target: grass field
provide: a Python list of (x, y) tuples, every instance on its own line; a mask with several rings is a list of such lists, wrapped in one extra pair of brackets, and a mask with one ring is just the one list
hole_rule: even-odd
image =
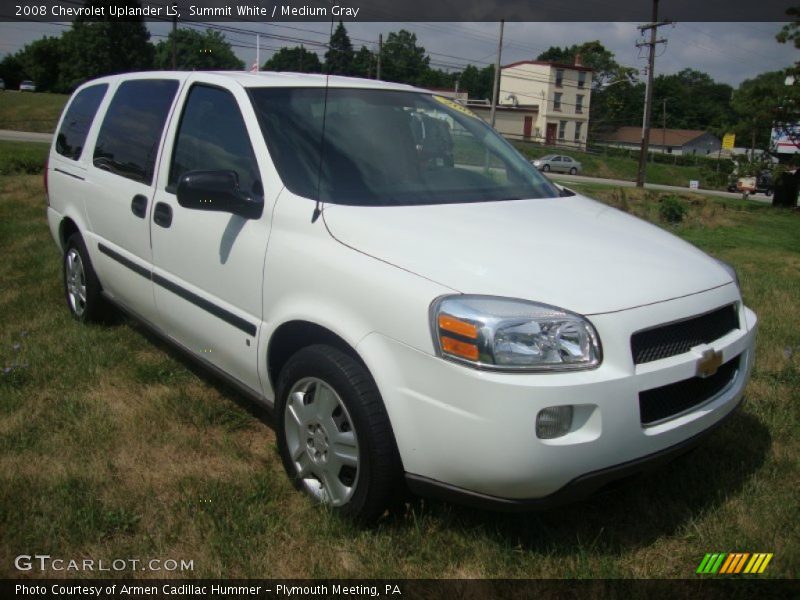
[(0, 129), (53, 133), (64, 105), (68, 99), (69, 95), (45, 93), (24, 93), (8, 90), (0, 94)]
[[(582, 168), (580, 175), (621, 180), (636, 181), (639, 163), (636, 159), (624, 156), (612, 156), (601, 154), (593, 154), (568, 150), (564, 151), (528, 144), (518, 143), (514, 145), (529, 158), (536, 158), (549, 154), (561, 154), (568, 155), (581, 162)], [(686, 166), (651, 162), (647, 164), (646, 179), (647, 183), (688, 187), (691, 180), (696, 180), (700, 182), (701, 187), (708, 189), (716, 189), (706, 181), (706, 177), (699, 166)]]
[[(800, 214), (737, 201), (687, 196), (688, 218), (675, 232), (739, 268), (745, 299), (761, 317), (757, 361), (744, 406), (698, 450), (657, 471), (576, 504), (547, 512), (522, 515), (493, 514), (434, 501), (417, 501), (371, 530), (358, 530), (309, 502), (292, 488), (282, 471), (268, 417), (228, 388), (194, 368), (177, 353), (123, 318), (105, 326), (80, 326), (69, 318), (62, 293), (59, 255), (46, 227), (41, 176), (0, 176), (0, 314), (0, 562), (0, 577), (19, 577), (12, 560), (19, 554), (45, 553), (54, 557), (194, 560), (194, 570), (176, 575), (196, 577), (441, 577), (464, 578), (611, 577), (691, 577), (705, 552), (775, 552), (764, 577), (796, 577), (800, 569), (800, 469)], [(584, 187), (611, 204), (657, 219), (659, 194), (603, 187)]]

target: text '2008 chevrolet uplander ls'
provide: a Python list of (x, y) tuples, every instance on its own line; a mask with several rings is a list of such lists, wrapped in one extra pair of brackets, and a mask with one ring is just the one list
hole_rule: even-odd
[(368, 520), (380, 515), (406, 482), (412, 491), (484, 506), (523, 508), (562, 502), (687, 448), (738, 406), (754, 359), (756, 315), (743, 304), (734, 270), (659, 228), (552, 184), (488, 125), (457, 103), (415, 88), (375, 81), (312, 75), (159, 72), (101, 78), (79, 87), (63, 113), (46, 170), (49, 228), (63, 251), (65, 294), (71, 312), (82, 322), (96, 317), (106, 299), (125, 309), (254, 397), (274, 407), (279, 451), (289, 476), (302, 491), (352, 517)]

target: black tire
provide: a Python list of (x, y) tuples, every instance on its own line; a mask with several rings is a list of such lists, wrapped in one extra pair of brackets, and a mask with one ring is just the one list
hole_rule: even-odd
[(574, 175), (578, 174), (577, 173), (577, 169), (574, 167), (570, 169), (569, 174)]
[(546, 165), (543, 165), (542, 170), (544, 172), (548, 172), (550, 171), (550, 167), (548, 164), (544, 164)]
[(765, 196), (769, 197), (772, 196), (772, 189), (768, 189), (764, 191), (765, 195)]
[[(295, 486), (324, 504), (331, 505), (334, 513), (363, 524), (373, 524), (402, 494), (402, 468), (390, 422), (377, 386), (364, 365), (339, 349), (325, 345), (314, 345), (298, 351), (281, 370), (277, 387), (275, 416), (278, 448), (285, 470)], [(304, 461), (311, 469), (320, 468), (320, 453), (312, 441), (312, 425), (316, 415), (307, 420), (294, 420), (295, 412), (287, 414), (291, 394), (311, 380), (320, 381), (334, 391), (345, 410), (340, 412), (351, 422), (349, 430), (346, 426), (340, 431), (352, 431), (357, 442), (358, 467), (349, 474), (351, 485), (348, 498), (335, 506), (327, 492), (314, 493), (313, 486), (319, 481), (318, 490), (324, 490), (321, 477), (309, 472), (307, 477), (298, 476), (299, 465)], [(306, 400), (306, 395), (317, 395), (317, 387), (303, 393), (302, 407), (312, 406), (310, 413), (320, 409), (313, 407), (317, 399)], [(328, 454), (328, 430), (324, 435), (324, 455)], [(290, 443), (297, 449), (298, 462), (291, 456)], [(338, 480), (341, 484), (344, 467), (339, 467)], [(321, 469), (329, 468), (326, 462)]]
[[(62, 269), (65, 298), (69, 310), (73, 317), (81, 322), (97, 322), (102, 320), (106, 313), (106, 306), (101, 294), (102, 288), (94, 270), (83, 240), (79, 233), (74, 233), (67, 239), (62, 262)], [(80, 258), (80, 270), (82, 274), (75, 283), (82, 284), (84, 299), (81, 303), (74, 294), (75, 288), (70, 285), (76, 274), (70, 267), (75, 264), (75, 255)], [(69, 277), (71, 272), (74, 277)]]

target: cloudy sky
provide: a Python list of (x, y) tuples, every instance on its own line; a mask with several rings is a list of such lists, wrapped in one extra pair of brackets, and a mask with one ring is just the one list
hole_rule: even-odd
[[(774, 40), (781, 23), (680, 23), (659, 29), (660, 35), (668, 40), (667, 46), (659, 46), (655, 73), (674, 73), (688, 67), (709, 73), (715, 79), (735, 86), (743, 80), (766, 71), (785, 68), (800, 59), (800, 52), (790, 44), (779, 44)], [(494, 62), (499, 25), (495, 23), (345, 23), (356, 49), (365, 43), (376, 45), (379, 32), (384, 34), (404, 28), (416, 33), (419, 43), (430, 53), (433, 66), (449, 70), (458, 70), (468, 63), (480, 66)], [(639, 68), (645, 65), (645, 56), (634, 46), (639, 36), (636, 23), (506, 23), (502, 63), (533, 58), (551, 45), (569, 45), (597, 39), (615, 53), (619, 63)], [(237, 31), (225, 33), (237, 53), (249, 66), (255, 59), (255, 35), (247, 32), (261, 32), (261, 63), (281, 46), (297, 44), (269, 36), (282, 36), (320, 43), (327, 40), (330, 23), (289, 23), (283, 24), (227, 23)], [(65, 25), (14, 22), (0, 24), (0, 55), (16, 51), (25, 44), (44, 35), (57, 35), (66, 29)], [(155, 43), (168, 33), (169, 24), (154, 23), (149, 25)], [(315, 48), (322, 54), (324, 49)]]

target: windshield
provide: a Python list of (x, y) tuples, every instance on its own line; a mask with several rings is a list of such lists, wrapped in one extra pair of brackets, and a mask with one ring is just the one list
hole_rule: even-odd
[(271, 155), (285, 185), (295, 194), (328, 203), (373, 206), (456, 203), (550, 197), (559, 196), (558, 190), (510, 145), (481, 119), (460, 105), (446, 98), (419, 93), (379, 90), (328, 88), (326, 112), (325, 88), (252, 88), (250, 95)]

